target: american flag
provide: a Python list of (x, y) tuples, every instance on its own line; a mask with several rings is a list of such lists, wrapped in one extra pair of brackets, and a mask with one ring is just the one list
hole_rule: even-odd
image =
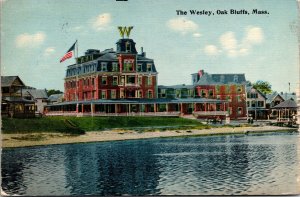
[(73, 56), (73, 52), (75, 48), (75, 46), (77, 42), (77, 39), (76, 41), (66, 53), (60, 60), (60, 63), (66, 60), (67, 59), (71, 58)]

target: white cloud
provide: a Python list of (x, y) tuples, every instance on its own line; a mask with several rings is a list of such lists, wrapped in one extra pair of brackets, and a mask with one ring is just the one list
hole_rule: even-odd
[(55, 47), (49, 47), (47, 48), (46, 48), (44, 52), (44, 56), (49, 56), (55, 52)]
[(235, 34), (232, 32), (228, 32), (224, 33), (224, 34), (220, 36), (220, 42), (222, 46), (225, 50), (232, 50), (237, 48), (237, 41), (235, 37)]
[(199, 27), (196, 23), (191, 20), (188, 19), (184, 17), (179, 17), (177, 18), (171, 19), (167, 22), (167, 26), (172, 30), (184, 34), (182, 35), (189, 33), (196, 33), (196, 38), (197, 36), (199, 37), (200, 35), (197, 31)]
[(42, 44), (46, 38), (46, 37), (45, 33), (41, 32), (36, 32), (38, 33), (32, 34), (25, 33), (18, 36), (17, 35), (16, 42), (16, 46), (19, 48), (32, 47), (36, 47)]
[(263, 42), (264, 38), (263, 32), (261, 28), (257, 27), (248, 27), (245, 29), (246, 33), (245, 42), (251, 44), (259, 44)]
[(218, 48), (214, 45), (208, 45), (204, 48), (204, 52), (208, 55), (217, 55), (219, 52)]
[[(244, 56), (248, 55), (251, 51), (253, 45), (257, 45), (262, 43), (264, 41), (264, 37), (263, 30), (259, 27), (257, 27), (249, 26), (245, 28), (245, 33), (243, 38), (239, 41), (235, 38), (235, 33), (230, 31), (226, 32), (220, 36), (219, 41), (222, 48), (224, 52), (228, 57), (232, 58), (240, 56)], [(211, 54), (206, 52), (207, 56)], [(211, 50), (213, 50), (212, 47)]]
[(112, 20), (111, 18), (111, 14), (109, 13), (103, 13), (105, 14), (101, 14), (91, 20), (91, 24), (93, 28), (94, 29), (98, 31), (104, 30), (108, 27)]
[(198, 38), (202, 36), (200, 33), (193, 33), (193, 37), (194, 37)]

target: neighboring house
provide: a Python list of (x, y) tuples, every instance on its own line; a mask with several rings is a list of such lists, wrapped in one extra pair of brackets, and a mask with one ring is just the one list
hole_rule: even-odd
[(245, 74), (210, 74), (203, 71), (205, 70), (201, 70), (197, 73), (192, 74), (192, 81), (195, 88), (195, 96), (200, 98), (215, 99), (223, 100), (229, 102), (226, 108), (229, 112), (230, 119), (243, 119), (247, 117), (246, 96), (246, 89), (245, 87), (246, 83)]
[(1, 76), (1, 91), (2, 95), (1, 110), (1, 114), (2, 116), (6, 116), (20, 118), (34, 117), (35, 116), (34, 109), (34, 101), (23, 98), (22, 94), (22, 90), (25, 86), (25, 85), (21, 79), (17, 76)]
[(266, 119), (268, 115), (268, 111), (266, 108), (266, 102), (267, 98), (263, 93), (251, 86), (247, 86), (246, 88), (247, 94), (247, 102), (248, 116), (254, 117), (252, 118), (255, 119)]
[(267, 97), (266, 104), (266, 108), (269, 109), (273, 108), (275, 106), (284, 101), (284, 99), (280, 94), (275, 91), (276, 92), (269, 93), (271, 94), (266, 94), (266, 99)]
[(283, 93), (282, 95), (276, 91), (266, 95), (267, 99), (266, 104), (266, 109), (268, 110), (269, 118), (274, 119), (278, 117), (279, 116), (278, 112), (279, 114), (278, 110), (274, 110), (273, 108), (286, 100), (283, 97)]
[(48, 104), (53, 104), (63, 102), (64, 94), (62, 93), (58, 94), (53, 94), (48, 97)]
[(46, 106), (48, 102), (48, 98), (47, 93), (45, 89), (22, 89), (22, 94), (24, 99), (31, 100), (35, 102), (35, 110), (38, 114), (39, 113), (43, 114), (44, 110), (44, 106)]

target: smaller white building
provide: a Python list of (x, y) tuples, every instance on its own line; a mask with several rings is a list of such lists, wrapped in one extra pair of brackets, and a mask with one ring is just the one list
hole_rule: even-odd
[(22, 89), (22, 94), (23, 98), (30, 100), (33, 100), (35, 103), (35, 110), (38, 114), (39, 113), (43, 114), (44, 110), (44, 106), (47, 105), (48, 101), (48, 97), (47, 93), (45, 89)]

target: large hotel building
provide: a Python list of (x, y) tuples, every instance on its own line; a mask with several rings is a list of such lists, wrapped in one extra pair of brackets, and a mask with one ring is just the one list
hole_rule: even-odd
[(245, 86), (246, 82), (244, 74), (212, 74), (206, 73), (202, 70), (192, 75), (192, 85), (157, 86), (157, 79), (158, 73), (153, 59), (148, 58), (142, 48), (140, 53), (137, 52), (135, 43), (132, 39), (126, 38), (120, 38), (116, 44), (116, 50), (108, 49), (102, 51), (94, 49), (88, 49), (83, 56), (76, 58), (76, 63), (67, 67), (64, 88), (64, 102), (53, 104), (46, 106), (45, 115), (66, 115), (89, 116), (181, 116), (192, 114), (197, 117), (202, 118), (211, 118), (218, 117), (224, 119), (226, 116), (232, 119), (240, 119), (246, 117), (246, 97)]

